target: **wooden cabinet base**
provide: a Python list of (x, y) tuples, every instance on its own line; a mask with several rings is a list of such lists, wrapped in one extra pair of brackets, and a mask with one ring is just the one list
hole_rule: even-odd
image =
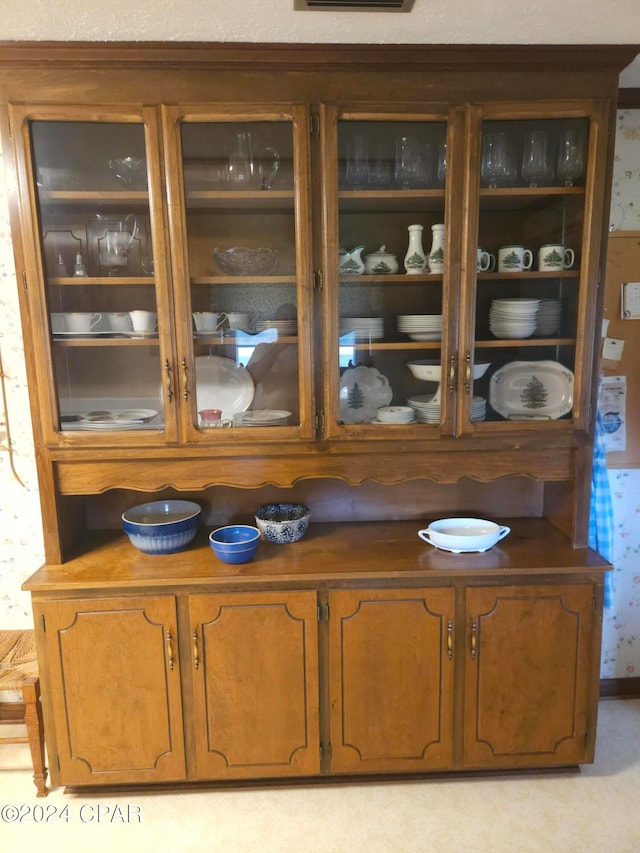
[(398, 777), (448, 772), (566, 767), (594, 760), (604, 561), (589, 549), (571, 549), (566, 538), (542, 519), (511, 519), (512, 535), (487, 554), (445, 554), (425, 545), (415, 534), (419, 525), (411, 522), (316, 525), (294, 546), (262, 546), (256, 561), (236, 568), (217, 563), (206, 545), (196, 545), (171, 559), (144, 557), (118, 542), (119, 561), (94, 562), (99, 550), (58, 567), (46, 566), (25, 584), (33, 594), (53, 784), (86, 787), (149, 784), (236, 783), (258, 781)]

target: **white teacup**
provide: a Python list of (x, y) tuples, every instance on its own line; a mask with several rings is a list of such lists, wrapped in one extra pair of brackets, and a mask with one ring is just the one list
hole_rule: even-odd
[(97, 312), (93, 313), (89, 312), (72, 312), (63, 314), (68, 331), (75, 333), (86, 333), (92, 330), (102, 319), (102, 314)]
[(522, 245), (509, 245), (500, 248), (498, 254), (498, 271), (502, 273), (517, 272), (526, 271), (531, 269), (533, 262), (533, 254), (529, 249), (525, 249)]
[(560, 244), (545, 244), (539, 248), (538, 267), (540, 271), (561, 271), (572, 267), (575, 260), (575, 254), (573, 250)]
[(231, 329), (247, 331), (251, 325), (252, 316), (250, 313), (242, 312), (231, 312), (227, 314), (227, 319), (230, 330)]
[(106, 316), (109, 327), (110, 330), (114, 332), (128, 332), (132, 330), (132, 319), (129, 312), (109, 312)]
[(199, 332), (214, 332), (222, 325), (227, 318), (227, 313), (207, 312), (193, 312), (193, 318), (196, 330)]
[(494, 271), (496, 267), (496, 260), (495, 255), (483, 250), (479, 247), (477, 251), (477, 272), (481, 272)]
[(144, 310), (131, 310), (129, 314), (132, 324), (133, 330), (136, 332), (154, 332), (157, 328), (157, 313)]

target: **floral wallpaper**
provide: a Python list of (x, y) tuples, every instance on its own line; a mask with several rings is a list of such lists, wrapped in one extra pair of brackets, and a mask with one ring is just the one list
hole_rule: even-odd
[[(8, 413), (6, 420), (0, 407), (0, 625), (4, 628), (18, 628), (29, 627), (31, 623), (30, 595), (20, 590), (22, 582), (42, 564), (44, 554), (39, 500), (24, 358), (24, 350), (20, 325), (16, 279), (10, 232), (1, 150), (0, 153), (0, 351)], [(7, 433), (11, 440), (11, 455), (9, 454)]]
[(632, 231), (640, 230), (640, 110), (629, 109), (618, 111), (614, 157), (614, 173), (610, 219), (610, 230)]
[[(22, 582), (43, 562), (43, 543), (24, 360), (24, 351), (20, 327), (16, 281), (0, 150), (0, 352), (4, 369), (14, 474), (6, 446), (6, 426), (0, 410), (0, 625), (7, 628), (29, 627), (31, 623), (30, 597), (20, 589)], [(606, 678), (639, 677), (640, 670), (640, 469), (609, 471), (614, 506), (614, 606), (605, 612), (602, 652), (601, 677)], [(618, 114), (611, 213), (611, 230), (640, 230), (640, 110), (620, 110)]]

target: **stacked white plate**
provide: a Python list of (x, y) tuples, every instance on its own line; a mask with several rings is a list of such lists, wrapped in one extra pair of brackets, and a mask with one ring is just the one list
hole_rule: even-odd
[(297, 322), (295, 319), (291, 320), (265, 319), (256, 322), (255, 327), (258, 332), (267, 330), (268, 329), (274, 329), (278, 331), (279, 336), (295, 336), (297, 333)]
[(562, 309), (562, 299), (541, 299), (536, 320), (536, 335), (543, 336), (552, 336), (558, 334), (560, 326), (560, 322)]
[(442, 314), (428, 314), (426, 315), (398, 315), (397, 320), (397, 327), (399, 331), (408, 335), (412, 340), (421, 341), (428, 341), (441, 340), (442, 334)]
[(539, 299), (515, 298), (511, 299), (492, 299), (489, 317), (490, 330), (495, 337), (502, 339), (518, 339), (530, 337), (536, 329), (537, 323), (537, 314), (540, 303)]
[(233, 423), (234, 427), (263, 427), (283, 425), (287, 425), (290, 417), (292, 413), (284, 410), (258, 409), (238, 413), (233, 415)]
[(440, 403), (439, 399), (434, 399), (434, 395), (417, 395), (407, 399), (407, 404), (415, 410), (416, 418), (417, 422), (433, 424), (440, 422)]
[(480, 396), (474, 396), (472, 401), (471, 420), (474, 421), (483, 421), (486, 419), (487, 399)]
[(378, 340), (383, 338), (384, 334), (382, 317), (340, 317), (340, 336), (347, 334), (354, 334), (356, 340)]

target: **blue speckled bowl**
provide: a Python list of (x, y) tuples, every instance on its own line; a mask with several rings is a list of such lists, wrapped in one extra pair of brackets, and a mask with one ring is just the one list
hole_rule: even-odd
[(279, 544), (291, 543), (300, 540), (306, 533), (311, 515), (310, 509), (304, 505), (292, 503), (277, 503), (263, 506), (257, 512), (255, 516), (257, 526), (264, 538), (268, 541)]
[(125, 511), (121, 516), (123, 529), (134, 546), (145, 554), (171, 554), (183, 550), (195, 537), (200, 520), (201, 508), (197, 503), (184, 500), (163, 500), (135, 506)]

